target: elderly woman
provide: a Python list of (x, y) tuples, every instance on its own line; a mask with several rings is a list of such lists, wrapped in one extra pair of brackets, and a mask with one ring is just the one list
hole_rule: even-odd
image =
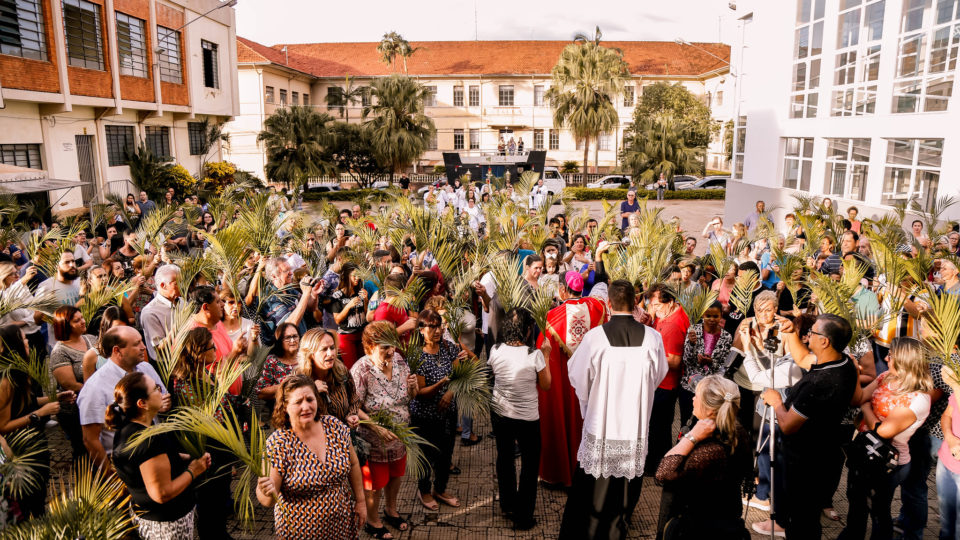
[(116, 433), (114, 442), (113, 463), (117, 473), (129, 492), (134, 512), (134, 518), (140, 537), (176, 540), (192, 540), (194, 536), (195, 504), (194, 491), (197, 476), (202, 475), (212, 463), (209, 453), (188, 463), (181, 455), (181, 449), (172, 433), (153, 434), (143, 445), (132, 448), (128, 443), (151, 425), (162, 406), (162, 389), (149, 377), (136, 371), (126, 375), (117, 383), (114, 393), (115, 400), (106, 411), (105, 425)]
[[(350, 370), (361, 406), (359, 413), (360, 419), (367, 420), (370, 413), (388, 413), (396, 422), (410, 423), (409, 401), (418, 393), (417, 377), (411, 374), (408, 366), (394, 346), (387, 344), (388, 336), (395, 331), (393, 324), (386, 321), (377, 321), (367, 325), (362, 332), (362, 344), (366, 355), (359, 359)], [(406, 449), (392, 432), (380, 426), (361, 425), (359, 434), (370, 446), (370, 452), (366, 463), (363, 467), (363, 486), (365, 490), (368, 522), (364, 530), (376, 538), (385, 540), (393, 537), (384, 526), (379, 515), (381, 492), (386, 488), (385, 520), (399, 530), (407, 530), (410, 526), (399, 514), (397, 507), (397, 498), (406, 467)]]
[[(57, 341), (51, 352), (48, 365), (61, 391), (72, 391), (78, 395), (83, 386), (82, 361), (88, 350), (95, 350), (97, 338), (86, 333), (87, 325), (80, 310), (73, 306), (62, 306), (54, 312), (52, 328)], [(57, 416), (58, 422), (71, 444), (74, 459), (84, 455), (88, 452), (83, 443), (78, 408), (74, 405), (63, 405)]]
[(255, 385), (254, 390), (259, 398), (265, 400), (269, 410), (273, 409), (273, 400), (277, 389), (285, 377), (294, 371), (298, 364), (298, 356), (300, 345), (300, 334), (296, 325), (287, 322), (279, 324), (275, 332), (275, 343), (263, 366), (260, 377)]
[(663, 486), (657, 538), (662, 536), (680, 540), (709, 538), (723, 540), (739, 540), (745, 536), (745, 529), (741, 514), (740, 491), (744, 480), (753, 476), (750, 437), (737, 421), (739, 405), (739, 392), (736, 384), (716, 374), (701, 379), (697, 385), (693, 403), (693, 413), (699, 422), (663, 457), (656, 471), (656, 482)]
[(435, 476), (431, 491), (430, 470), (425, 471), (418, 482), (418, 495), (424, 507), (434, 512), (438, 509), (437, 500), (454, 508), (460, 505), (459, 500), (446, 491), (456, 434), (457, 410), (453, 400), (453, 392), (447, 387), (455, 364), (469, 357), (470, 353), (462, 350), (451, 341), (443, 339), (443, 318), (435, 311), (427, 309), (419, 313), (418, 326), (424, 341), (420, 358), (421, 364), (417, 372), (418, 394), (410, 406), (412, 421), (418, 432), (434, 446), (426, 451)]
[(693, 413), (693, 401), (698, 382), (707, 376), (723, 373), (728, 354), (734, 338), (723, 327), (723, 312), (721, 302), (715, 302), (704, 311), (702, 322), (689, 327), (682, 360), (683, 364), (683, 373), (679, 398), (680, 416), (681, 425), (685, 425)]
[(333, 332), (320, 328), (313, 328), (305, 333), (301, 341), (298, 359), (297, 373), (311, 377), (319, 391), (327, 413), (339, 419), (353, 429), (359, 426), (359, 402), (357, 392), (349, 372), (338, 358), (337, 341)]
[(305, 375), (294, 374), (283, 381), (279, 388), (272, 420), (276, 431), (267, 439), (266, 450), (272, 466), (268, 476), (259, 479), (255, 493), (260, 503), (268, 507), (274, 507), (275, 531), (279, 539), (357, 539), (359, 526), (365, 523), (367, 511), (364, 499), (359, 461), (352, 445), (349, 429), (334, 417), (325, 414), (324, 405), (313, 381)]

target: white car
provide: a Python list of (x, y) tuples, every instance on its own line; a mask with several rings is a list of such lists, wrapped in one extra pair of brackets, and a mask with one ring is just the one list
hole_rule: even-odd
[(584, 187), (594, 189), (627, 189), (631, 184), (631, 177), (628, 175), (607, 175), (594, 182), (588, 183)]
[(696, 182), (679, 186), (677, 188), (681, 190), (694, 189), (715, 189), (713, 190), (725, 189), (727, 180), (729, 180), (730, 176), (708, 176)]
[(546, 190), (550, 194), (555, 194), (560, 195), (566, 186), (566, 183), (564, 178), (557, 167), (544, 167), (544, 172), (542, 176)]

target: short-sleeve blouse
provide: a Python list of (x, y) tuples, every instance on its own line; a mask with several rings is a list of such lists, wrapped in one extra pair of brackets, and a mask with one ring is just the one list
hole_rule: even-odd
[[(79, 351), (66, 345), (62, 342), (57, 342), (50, 354), (49, 365), (51, 372), (63, 366), (69, 366), (72, 368), (77, 381), (83, 382), (82, 365), (82, 361), (86, 351)], [(96, 347), (97, 338), (92, 335), (83, 335), (82, 338), (88, 347), (88, 349)]]
[[(365, 412), (386, 411), (392, 414), (396, 421), (409, 424), (410, 420), (409, 404), (411, 399), (408, 389), (407, 378), (410, 374), (409, 367), (399, 353), (395, 353), (393, 359), (392, 376), (389, 380), (385, 375), (374, 363), (370, 356), (364, 356), (352, 366), (351, 371), (360, 405)], [(402, 441), (396, 440), (385, 442), (366, 425), (361, 425), (358, 431), (360, 436), (370, 444), (369, 460), (375, 462), (391, 462), (403, 458), (406, 453)]]
[[(447, 340), (441, 340), (437, 354), (421, 353), (421, 364), (416, 374), (424, 377), (425, 386), (432, 386), (444, 378), (451, 375), (453, 363), (460, 351), (459, 347)], [(439, 408), (439, 403), (447, 389), (445, 385), (432, 395), (428, 396), (418, 396), (410, 402), (410, 413), (415, 421), (443, 422), (445, 427), (455, 427), (457, 417), (455, 403), (451, 403), (449, 407), (441, 412)]]

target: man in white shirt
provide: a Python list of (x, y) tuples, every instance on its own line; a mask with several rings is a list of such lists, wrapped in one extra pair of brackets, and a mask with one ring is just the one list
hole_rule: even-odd
[(160, 412), (167, 412), (171, 406), (171, 399), (160, 377), (151, 365), (143, 361), (144, 343), (139, 333), (132, 327), (122, 326), (108, 330), (101, 339), (101, 346), (109, 355), (108, 361), (91, 376), (84, 384), (77, 399), (83, 436), (83, 441), (94, 463), (100, 465), (108, 464), (108, 455), (112, 454), (114, 431), (104, 429), (105, 413), (110, 404), (114, 403), (114, 390), (118, 382), (126, 375), (135, 371), (139, 371), (152, 378), (160, 388), (163, 395), (163, 405)]
[(141, 313), (141, 324), (149, 358), (155, 362), (157, 358), (156, 347), (167, 335), (172, 323), (173, 309), (180, 296), (179, 279), (181, 272), (180, 267), (170, 264), (161, 267), (155, 272), (156, 296), (143, 309)]
[(619, 279), (609, 285), (609, 301), (612, 311), (611, 321), (589, 331), (567, 364), (570, 382), (579, 400), (583, 421), (583, 432), (578, 454), (579, 465), (567, 501), (560, 528), (559, 539), (602, 539), (625, 538), (629, 521), (640, 496), (654, 392), (669, 371), (662, 339), (658, 332), (637, 322), (632, 315), (636, 302), (633, 284)]

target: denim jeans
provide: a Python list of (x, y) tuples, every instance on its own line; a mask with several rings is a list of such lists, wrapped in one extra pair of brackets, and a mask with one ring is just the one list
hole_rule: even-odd
[(890, 508), (895, 490), (908, 475), (911, 464), (897, 466), (891, 474), (878, 477), (871, 476), (866, 473), (848, 470), (848, 479), (847, 496), (849, 503), (846, 526), (839, 536), (837, 540), (861, 540), (865, 538), (867, 517), (870, 516), (872, 524), (870, 540), (888, 540), (892, 538), (893, 526)]
[(929, 434), (929, 430), (921, 428), (916, 431), (908, 442), (911, 459), (911, 468), (907, 477), (901, 485), (901, 508), (899, 516), (896, 520), (896, 526), (895, 537), (907, 540), (922, 540), (928, 517), (928, 486), (927, 481), (929, 473), (935, 462), (942, 440)]
[(473, 418), (465, 415), (461, 416), (459, 424), (462, 430), (461, 434), (461, 438), (465, 440), (471, 438), (472, 432)]
[[(757, 455), (757, 463), (758, 481), (756, 491), (756, 499), (769, 501), (771, 488), (770, 481), (770, 472), (771, 464), (769, 446), (770, 442), (769, 437), (770, 430), (768, 424), (764, 423), (760, 436), (760, 440), (764, 441)], [(775, 446), (774, 457), (777, 462), (777, 469), (774, 476), (775, 486), (775, 495), (782, 495), (781, 484), (782, 479), (776, 476), (782, 473), (782, 460), (778, 459), (780, 438), (780, 434), (779, 429), (775, 430), (774, 442)]]
[(960, 475), (949, 470), (943, 463), (939, 461), (936, 471), (936, 484), (938, 496), (940, 519), (940, 532), (939, 539), (944, 540), (960, 540), (957, 528), (957, 518), (960, 513), (960, 497), (958, 493), (960, 489)]

